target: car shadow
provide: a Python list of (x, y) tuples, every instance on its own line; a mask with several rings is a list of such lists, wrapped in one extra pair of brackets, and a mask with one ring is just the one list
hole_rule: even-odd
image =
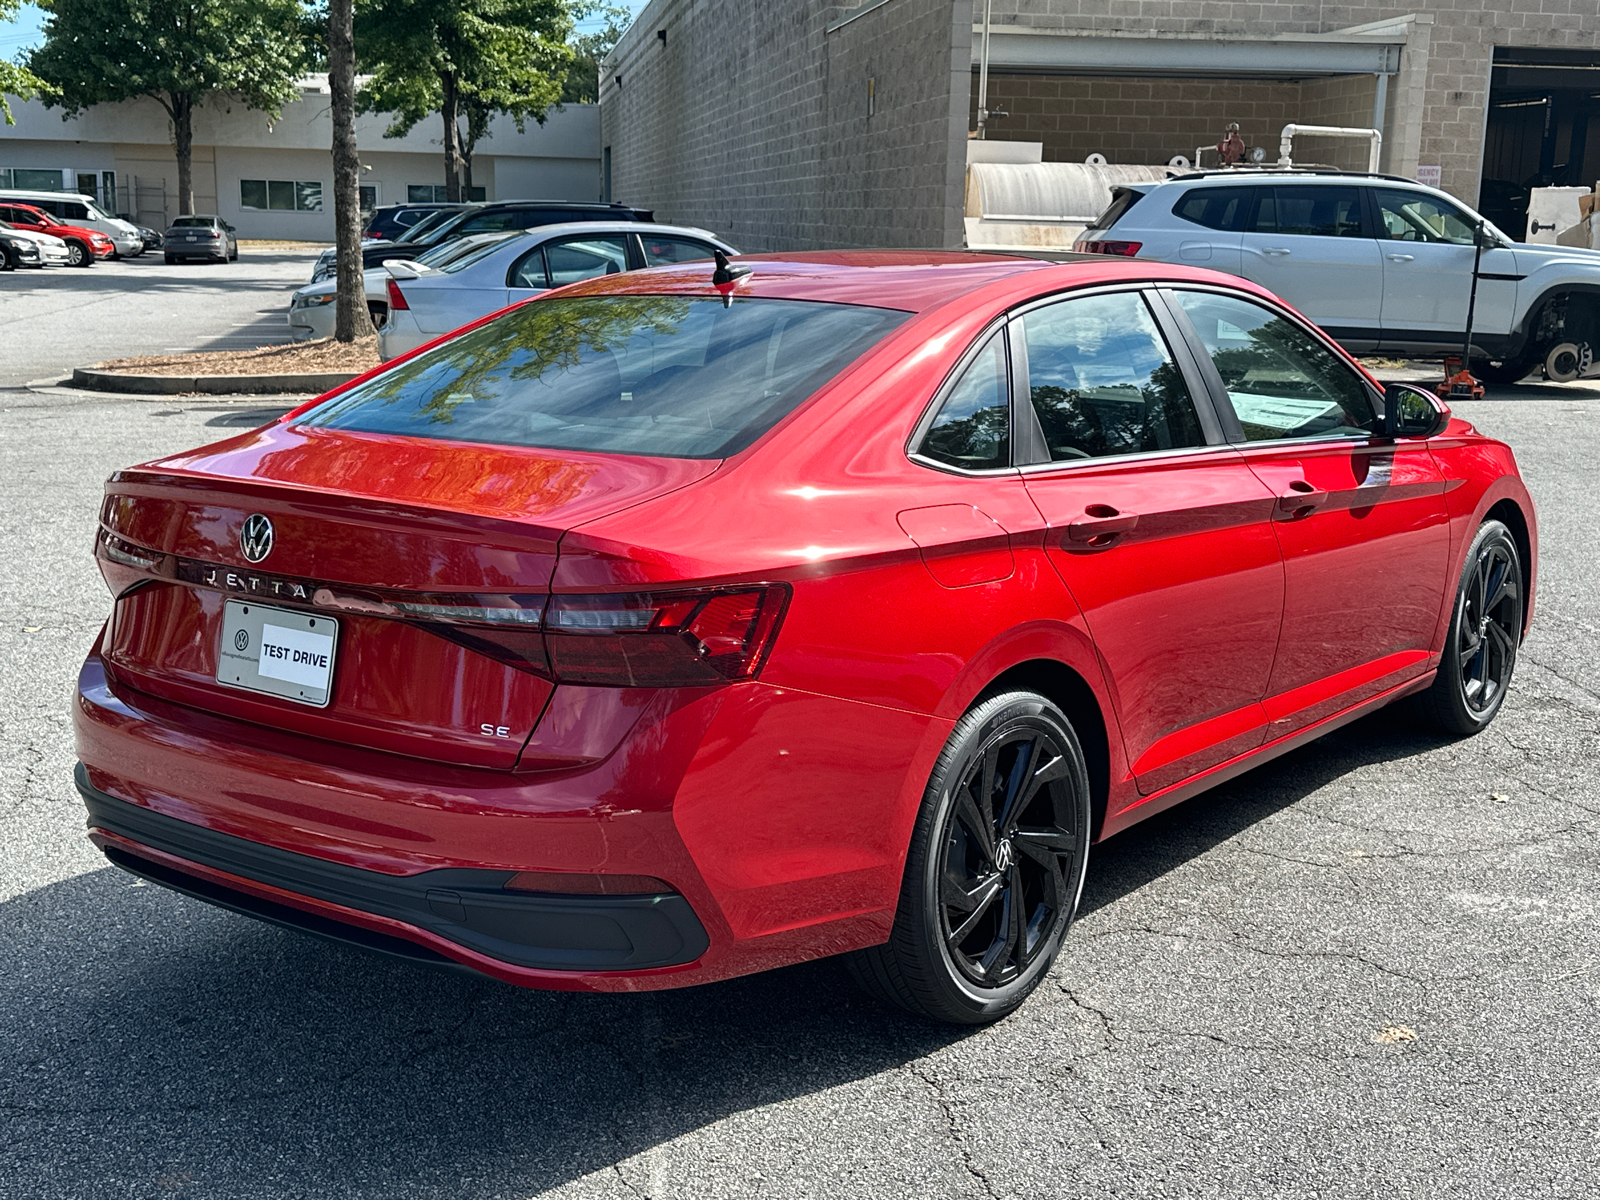
[(1080, 917), (1112, 904), (1358, 768), (1410, 757), (1445, 745), (1445, 739), (1410, 722), (1402, 709), (1386, 708), (1146, 820), (1094, 847), (1079, 912)]
[[(8, 1194), (62, 1197), (231, 1194), (404, 1196), (411, 1200), (494, 1194), (530, 1195), (614, 1166), (633, 1155), (727, 1117), (886, 1073), (970, 1035), (885, 1010), (856, 991), (837, 961), (825, 960), (695, 989), (629, 995), (535, 992), (379, 957), (236, 917), (105, 867), (0, 903), (0, 1074), (0, 1103), (9, 1124), (0, 1163)], [(1439, 745), (1380, 714), (1110, 840), (1092, 859), (1085, 910), (1104, 908), (1357, 767), (1404, 757)]]

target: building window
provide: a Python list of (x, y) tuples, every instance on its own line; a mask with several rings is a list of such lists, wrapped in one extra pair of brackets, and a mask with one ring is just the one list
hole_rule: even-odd
[(379, 185), (359, 185), (359, 211), (364, 216), (370, 216), (378, 206), (379, 196)]
[[(448, 202), (447, 188), (443, 185), (407, 185), (407, 202), (415, 204), (420, 203), (443, 203)], [(486, 201), (486, 187), (475, 186), (467, 189), (465, 199), (471, 202), (479, 202)]]
[(323, 184), (317, 181), (240, 180), (241, 207), (250, 210), (320, 212), (323, 208), (322, 194)]
[(39, 169), (15, 168), (11, 169), (0, 169), (0, 187), (14, 188), (19, 190), (58, 191), (68, 190), (63, 186), (63, 171), (56, 169), (43, 170)]

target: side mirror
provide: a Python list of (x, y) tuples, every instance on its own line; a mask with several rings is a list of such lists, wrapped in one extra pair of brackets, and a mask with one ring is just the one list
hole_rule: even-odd
[(1384, 395), (1383, 436), (1390, 439), (1405, 437), (1431, 437), (1442, 431), (1449, 422), (1450, 409), (1434, 394), (1413, 384), (1403, 383), (1391, 383), (1386, 386)]

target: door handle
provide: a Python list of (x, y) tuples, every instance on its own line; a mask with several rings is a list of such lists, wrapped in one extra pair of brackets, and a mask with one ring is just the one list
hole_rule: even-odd
[(1287, 256), (1291, 254), (1290, 248), (1263, 248), (1263, 254), (1278, 256)]
[(1413, 261), (1415, 256), (1410, 254), (1396, 253), (1392, 253), (1387, 256), (1390, 261), (1397, 262), (1408, 262)]
[(1137, 525), (1138, 517), (1137, 513), (1121, 512), (1110, 505), (1096, 504), (1087, 506), (1084, 515), (1069, 522), (1066, 527), (1066, 536), (1071, 541), (1093, 545), (1106, 545), (1113, 538), (1134, 529)]
[(1308, 515), (1328, 501), (1328, 493), (1303, 480), (1297, 480), (1289, 485), (1289, 491), (1279, 495), (1276, 504), (1277, 512), (1290, 518)]

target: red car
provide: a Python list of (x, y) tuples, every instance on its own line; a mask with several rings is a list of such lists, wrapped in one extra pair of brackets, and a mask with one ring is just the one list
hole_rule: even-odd
[(34, 206), (16, 202), (0, 201), (0, 219), (23, 229), (60, 238), (66, 242), (69, 266), (90, 267), (98, 259), (114, 257), (115, 245), (109, 237), (99, 231), (87, 228), (62, 224), (52, 215)]
[(1217, 273), (1133, 260), (1064, 263), (946, 253), (828, 253), (692, 264), (592, 279), (487, 318), (248, 434), (117, 473), (108, 481), (96, 553), (116, 603), (82, 671), (75, 712), (91, 837), (115, 864), (210, 902), (312, 932), (537, 988), (632, 990), (689, 985), (847, 951), (857, 978), (881, 997), (947, 1022), (989, 1022), (1018, 1006), (1050, 966), (1077, 905), (1093, 842), (1404, 696), (1453, 735), (1484, 729), (1502, 705), (1533, 603), (1535, 512), (1511, 454), (1416, 388), (1381, 388), (1332, 342), (1261, 288)]

